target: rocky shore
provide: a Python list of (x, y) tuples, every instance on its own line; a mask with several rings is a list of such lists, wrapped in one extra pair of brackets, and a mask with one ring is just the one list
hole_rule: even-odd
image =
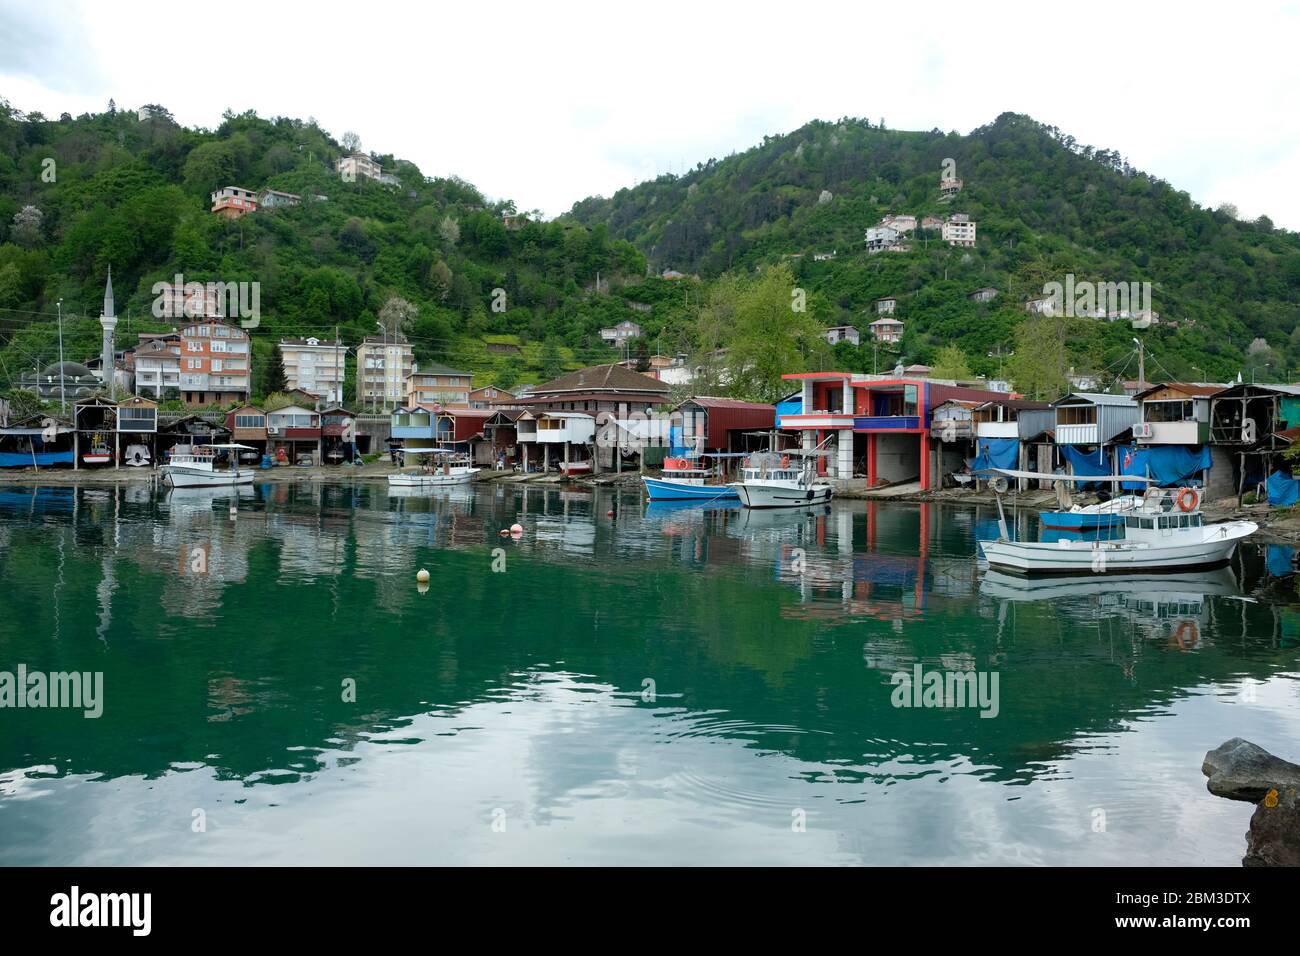
[(1207, 753), (1202, 767), (1210, 793), (1223, 798), (1251, 802), (1256, 805), (1246, 837), (1246, 854), (1242, 861), (1244, 866), (1300, 866), (1300, 766), (1277, 757), (1251, 742), (1240, 738), (1233, 738)]

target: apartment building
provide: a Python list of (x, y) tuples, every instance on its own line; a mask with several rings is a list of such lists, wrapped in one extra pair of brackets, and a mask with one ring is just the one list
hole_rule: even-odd
[(282, 339), (278, 344), (284, 369), (287, 389), (298, 389), (317, 395), (328, 403), (342, 403), (347, 351), (340, 340), (330, 342), (313, 337), (302, 339)]
[(408, 407), (436, 404), (445, 407), (469, 407), (472, 384), (472, 373), (458, 370), (436, 363), (431, 363), (426, 369), (417, 367), (405, 378), (405, 395), (404, 404)]
[(944, 224), (942, 228), (942, 239), (951, 246), (960, 247), (973, 247), (976, 242), (976, 229), (977, 223), (970, 220), (969, 216), (965, 214), (954, 214)]
[(404, 404), (406, 381), (414, 369), (413, 349), (404, 337), (367, 336), (357, 349), (356, 401), (364, 408), (393, 408)]
[(249, 336), (243, 329), (216, 319), (204, 319), (185, 326), (180, 331), (181, 338), (179, 384), (182, 400), (191, 407), (227, 403), (235, 401), (246, 402), (251, 392), (251, 352)]

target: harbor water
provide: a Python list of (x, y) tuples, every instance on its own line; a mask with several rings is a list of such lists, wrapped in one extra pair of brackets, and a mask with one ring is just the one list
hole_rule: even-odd
[[(991, 506), (840, 501), (814, 509), (770, 512), (643, 502), (639, 490), (491, 484), (421, 491), (358, 481), (166, 492), (142, 485), (0, 489), (0, 673), (102, 675), (98, 707), (0, 707), (0, 864), (913, 864), (1238, 865), (1252, 806), (1211, 797), (1200, 770), (1204, 752), (1237, 735), (1292, 761), (1300, 758), (1300, 612), (1289, 547), (1249, 542), (1224, 570), (1152, 581), (1103, 578), (1038, 585), (986, 576), (977, 563), (977, 540), (997, 535)], [(930, 675), (947, 689), (931, 697)]]

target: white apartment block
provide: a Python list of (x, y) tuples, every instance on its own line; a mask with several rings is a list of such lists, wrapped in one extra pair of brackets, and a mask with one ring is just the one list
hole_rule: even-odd
[(973, 247), (976, 243), (976, 231), (977, 223), (970, 221), (969, 217), (963, 214), (958, 214), (949, 218), (944, 224), (942, 230), (942, 239), (951, 246)]
[(344, 400), (343, 391), (347, 352), (341, 341), (328, 342), (314, 337), (303, 339), (280, 340), (279, 346), (286, 379), (286, 387), (291, 390), (295, 388), (318, 395), (327, 403), (340, 403)]

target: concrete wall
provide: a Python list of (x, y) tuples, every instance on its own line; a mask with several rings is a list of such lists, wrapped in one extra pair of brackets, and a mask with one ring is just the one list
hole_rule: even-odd
[(880, 433), (877, 437), (876, 466), (878, 479), (891, 482), (914, 480), (920, 477), (920, 467), (919, 436), (915, 434), (888, 434)]
[(1213, 500), (1235, 496), (1237, 491), (1235, 466), (1239, 463), (1235, 453), (1235, 448), (1231, 446), (1211, 445), (1211, 464), (1206, 491), (1206, 499)]

